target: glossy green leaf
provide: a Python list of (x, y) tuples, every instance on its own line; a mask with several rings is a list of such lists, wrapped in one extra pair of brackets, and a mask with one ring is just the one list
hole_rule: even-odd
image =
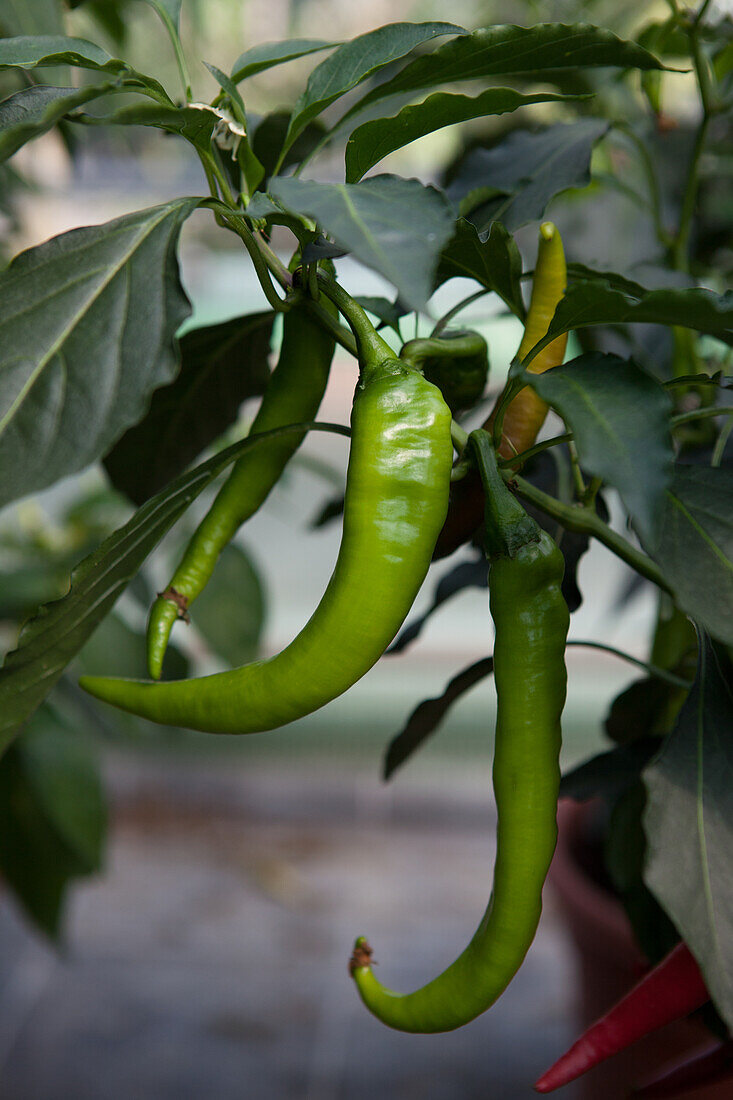
[[(126, 524), (110, 536), (73, 571), (69, 593), (61, 599), (41, 607), (22, 629), (16, 649), (8, 653), (0, 673), (0, 756), (59, 679), (67, 665), (76, 655), (137, 573), (145, 559), (172, 525), (199, 495), (228, 465), (245, 452), (288, 430), (283, 428), (250, 437), (228, 448), (176, 480), (141, 507)], [(332, 425), (319, 428), (348, 435), (348, 429)]]
[(439, 36), (465, 34), (464, 29), (451, 23), (431, 22), (419, 24), (402, 22), (383, 26), (359, 36), (340, 46), (310, 74), (306, 87), (294, 107), (286, 140), (286, 147), (291, 144), (307, 123), (337, 99), (389, 64), (403, 58), (418, 46)]
[(555, 196), (571, 188), (583, 188), (590, 182), (590, 164), (594, 146), (608, 132), (609, 124), (601, 119), (591, 118), (568, 124), (559, 124), (536, 133), (528, 131), (514, 131), (490, 149), (475, 148), (468, 154), (451, 183), (447, 193), (465, 217), (469, 215), (482, 234), (496, 220), (501, 221), (507, 229), (513, 230), (533, 220), (540, 219)]
[(433, 188), (424, 186), (416, 180), (408, 180), (382, 174), (354, 185), (320, 183), (295, 179), (274, 179), (271, 185), (271, 193), (292, 211), (314, 217), (324, 232), (333, 238), (336, 244), (352, 253), (366, 266), (375, 270), (395, 286), (401, 299), (412, 308), (422, 308), (432, 292), (433, 275), (440, 253), (453, 231), (453, 214), (444, 196)]
[(436, 276), (436, 287), (454, 276), (473, 279), (488, 290), (496, 292), (516, 316), (523, 320), (526, 312), (521, 291), (522, 260), (514, 239), (501, 223), (496, 222), (492, 224), (486, 237), (482, 238), (474, 225), (464, 219), (458, 219), (455, 234), (441, 255)]
[(181, 367), (179, 374), (171, 383), (156, 390), (145, 418), (126, 432), (103, 460), (113, 485), (138, 505), (166, 485), (231, 425), (236, 422), (241, 402), (264, 393), (269, 377), (268, 360), (274, 314), (268, 311), (237, 318), (218, 324), (190, 330), (180, 339)]
[(124, 430), (142, 417), (153, 389), (174, 377), (180, 364), (174, 334), (191, 309), (179, 279), (175, 249), (182, 223), (198, 205), (198, 199), (180, 199), (96, 226), (74, 230), (21, 253), (0, 275), (0, 464), (5, 471), (0, 496), (2, 504), (39, 489), (87, 466), (107, 451)]
[(733, 345), (733, 290), (721, 295), (709, 290), (698, 288), (668, 288), (639, 292), (627, 287), (626, 291), (598, 280), (593, 282), (579, 281), (570, 284), (551, 321), (546, 342), (558, 334), (589, 325), (627, 323), (642, 323), (683, 326), (714, 336), (729, 345)]
[(266, 613), (266, 606), (262, 580), (250, 557), (239, 545), (232, 543), (224, 549), (217, 563), (217, 567), (208, 584), (198, 597), (191, 611), (192, 621), (213, 651), (230, 667), (237, 667), (258, 657), (259, 643)]
[(641, 537), (649, 540), (655, 537), (664, 507), (664, 493), (671, 481), (674, 458), (669, 422), (672, 407), (669, 395), (662, 385), (631, 361), (597, 352), (582, 355), (568, 363), (538, 375), (527, 373), (526, 378), (542, 399), (557, 409), (574, 434), (583, 469), (617, 489)]
[(0, 161), (4, 161), (25, 144), (50, 130), (71, 110), (112, 91), (121, 89), (121, 83), (119, 79), (95, 85), (87, 85), (78, 89), (53, 87), (38, 85), (23, 89), (0, 102)]
[(733, 670), (725, 652), (703, 637), (696, 682), (680, 714), (677, 725), (656, 761), (643, 773), (649, 799), (643, 821), (648, 844), (644, 880), (674, 922), (698, 962), (715, 1005), (729, 1026), (733, 1026), (733, 853), (729, 825), (733, 811)]
[(509, 88), (491, 88), (475, 97), (439, 92), (432, 95), (419, 104), (406, 106), (394, 117), (374, 119), (359, 126), (351, 135), (346, 147), (346, 183), (357, 183), (368, 170), (390, 153), (442, 128), (475, 118), (501, 115), (535, 103), (575, 98), (549, 92), (526, 95)]
[(661, 69), (661, 63), (647, 51), (632, 42), (622, 40), (607, 30), (587, 24), (540, 23), (530, 27), (503, 25), (484, 27), (442, 45), (428, 55), (416, 58), (394, 77), (372, 89), (348, 111), (344, 118), (349, 117), (373, 102), (398, 93), (426, 89), (451, 82), (512, 74), (530, 74), (537, 80), (544, 71), (596, 66), (647, 69)]
[(295, 59), (339, 45), (339, 43), (318, 39), (292, 39), (290, 40), (259, 44), (247, 50), (238, 57), (231, 70), (231, 78), (235, 84), (262, 71)]
[(645, 549), (655, 558), (673, 589), (679, 606), (713, 635), (729, 645), (733, 645), (733, 499), (733, 469), (677, 464), (672, 484), (666, 492), (663, 513), (657, 539), (645, 542)]
[(0, 69), (13, 67), (31, 69), (43, 65), (69, 64), (74, 66), (96, 70), (117, 72), (125, 68), (124, 63), (113, 59), (102, 47), (83, 39), (58, 35), (24, 35), (15, 37), (0, 39)]

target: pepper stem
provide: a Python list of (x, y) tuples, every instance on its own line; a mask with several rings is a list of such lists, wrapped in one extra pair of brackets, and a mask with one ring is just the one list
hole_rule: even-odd
[(499, 471), (490, 433), (482, 428), (469, 434), (469, 442), (474, 451), (485, 494), (484, 529), (483, 533), (485, 550), (489, 559), (500, 556), (513, 558), (523, 546), (540, 540), (540, 528), (506, 486)]
[(317, 274), (319, 290), (334, 303), (345, 318), (352, 330), (356, 339), (360, 362), (363, 369), (376, 367), (386, 360), (396, 359), (396, 353), (377, 332), (363, 309), (337, 282), (319, 269)]

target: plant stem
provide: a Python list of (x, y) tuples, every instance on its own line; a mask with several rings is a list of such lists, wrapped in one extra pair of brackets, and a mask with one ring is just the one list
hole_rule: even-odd
[(593, 536), (633, 569), (665, 591), (671, 591), (661, 571), (651, 559), (633, 547), (598, 517), (594, 511), (582, 506), (562, 503), (534, 486), (521, 477), (502, 471), (502, 476), (513, 485), (519, 495), (534, 504), (568, 529)]
[(690, 688), (692, 683), (665, 670), (634, 657), (630, 654), (615, 647), (602, 643), (586, 640), (571, 640), (567, 642), (567, 647), (571, 646), (596, 649), (610, 653), (636, 666), (645, 670), (651, 675), (676, 687)]
[(719, 406), (706, 406), (708, 407), (699, 408), (678, 414), (670, 418), (670, 424), (673, 428), (690, 421), (720, 416), (733, 415), (733, 407)]
[(568, 442), (568, 450), (570, 455), (572, 475), (576, 493), (580, 500), (583, 501), (586, 493), (586, 486), (580, 468), (578, 454), (574, 441)]
[(662, 220), (661, 199), (659, 183), (653, 162), (646, 144), (634, 131), (628, 124), (617, 124), (617, 128), (631, 140), (635, 147), (639, 156), (640, 163), (646, 178), (650, 202), (657, 239), (661, 246), (668, 249), (673, 245), (673, 240), (665, 228)]
[(432, 337), (439, 337), (451, 320), (460, 312), (475, 301), (492, 292), (484, 287), (459, 302), (442, 316), (436, 323), (431, 334)]
[(192, 98), (192, 93), (190, 77), (178, 30), (168, 12), (162, 4), (156, 4), (155, 8), (165, 27), (173, 47), (177, 64), (181, 78), (186, 102), (190, 102)]
[(570, 431), (561, 435), (556, 436), (536, 444), (524, 451), (508, 458), (499, 458), (498, 463), (500, 467), (508, 467), (515, 468), (524, 464), (527, 460), (535, 455), (560, 444), (572, 441), (574, 437)]
[(462, 426), (458, 424), (455, 420), (451, 420), (451, 437), (455, 448), (460, 456), (465, 449), (469, 438), (468, 434)]
[(711, 459), (711, 466), (715, 468), (720, 466), (728, 439), (733, 429), (733, 416), (730, 416), (726, 424), (722, 427), (715, 445)]
[(348, 322), (354, 334), (359, 352), (360, 365), (376, 366), (389, 359), (396, 359), (395, 353), (377, 332), (362, 307), (333, 279), (322, 271), (318, 271), (318, 282), (321, 290), (337, 307)]

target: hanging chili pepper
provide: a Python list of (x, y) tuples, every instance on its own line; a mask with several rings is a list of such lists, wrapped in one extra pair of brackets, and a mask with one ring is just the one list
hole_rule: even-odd
[(651, 970), (607, 1013), (587, 1030), (559, 1060), (539, 1078), (534, 1087), (538, 1092), (548, 1093), (568, 1083), (658, 1028), (687, 1016), (707, 1002), (710, 998), (697, 963), (686, 945), (681, 942)]

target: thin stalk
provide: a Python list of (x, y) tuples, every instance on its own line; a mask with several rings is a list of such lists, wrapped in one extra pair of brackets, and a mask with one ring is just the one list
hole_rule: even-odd
[(162, 4), (156, 4), (155, 8), (165, 27), (172, 44), (184, 91), (186, 102), (191, 102), (192, 96), (191, 81), (178, 30), (168, 12)]
[(661, 199), (659, 183), (653, 162), (646, 143), (627, 124), (617, 124), (617, 128), (626, 135), (635, 147), (638, 154), (640, 163), (646, 179), (650, 203), (657, 239), (664, 248), (671, 248), (673, 240), (665, 228), (662, 220)]
[(463, 453), (467, 445), (469, 436), (465, 429), (454, 420), (451, 420), (451, 429), (450, 427), (452, 441), (456, 450), (459, 455)]
[(676, 687), (688, 688), (692, 687), (692, 682), (677, 676), (663, 669), (634, 657), (626, 652), (606, 644), (587, 640), (571, 640), (567, 642), (567, 647), (571, 646), (596, 649), (610, 653), (646, 671), (651, 675)]
[(642, 576), (651, 581), (663, 590), (670, 593), (670, 589), (661, 571), (653, 561), (615, 532), (591, 510), (582, 506), (562, 503), (534, 486), (521, 477), (502, 471), (502, 476), (512, 484), (519, 496), (534, 504), (547, 514), (569, 529), (595, 537), (613, 553)]
[(459, 302), (442, 316), (436, 323), (432, 331), (431, 336), (436, 337), (440, 336), (452, 319), (460, 312), (475, 301), (492, 292), (484, 287), (480, 290), (473, 293)]
[(387, 360), (396, 358), (394, 351), (377, 332), (362, 307), (333, 279), (322, 271), (318, 271), (317, 275), (320, 289), (337, 307), (349, 324), (355, 337), (361, 365), (378, 365)]
[(602, 485), (602, 479), (598, 477), (593, 477), (590, 482), (582, 499), (583, 505), (589, 508), (594, 508), (597, 495)]
[(687, 411), (676, 415), (670, 418), (670, 424), (673, 428), (690, 421), (720, 416), (733, 415), (733, 407), (717, 406), (708, 406)]
[(498, 463), (500, 467), (510, 467), (514, 468), (525, 463), (530, 458), (548, 449), (563, 443), (567, 443), (573, 440), (574, 436), (570, 431), (561, 435), (556, 436), (536, 444), (522, 452), (508, 458), (499, 458)]
[(269, 268), (256, 239), (254, 235), (241, 216), (237, 216), (234, 211), (228, 211), (225, 207), (222, 211), (222, 215), (242, 240), (250, 256), (263, 292), (272, 308), (277, 312), (285, 312), (289, 307), (279, 296), (272, 282)]
[(570, 455), (572, 475), (576, 493), (580, 500), (584, 500), (586, 492), (586, 486), (580, 468), (578, 453), (574, 441), (568, 442), (568, 450)]
[(733, 429), (733, 416), (731, 416), (721, 430), (715, 445), (711, 459), (711, 466), (715, 468), (720, 466), (728, 439)]

